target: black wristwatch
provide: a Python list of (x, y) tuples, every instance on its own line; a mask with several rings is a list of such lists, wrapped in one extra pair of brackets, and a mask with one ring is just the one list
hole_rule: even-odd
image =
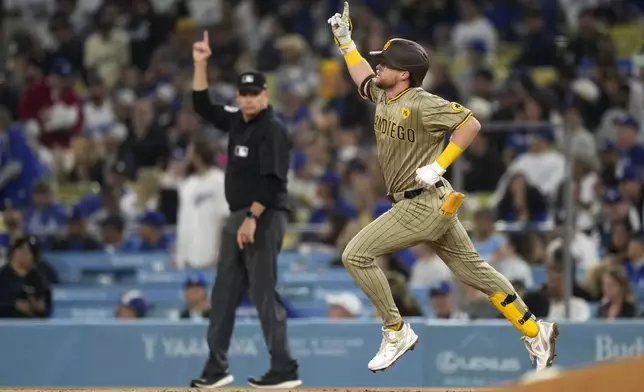
[(254, 219), (256, 222), (259, 218), (259, 217), (253, 214), (252, 211), (249, 210), (246, 214), (246, 217), (249, 218)]

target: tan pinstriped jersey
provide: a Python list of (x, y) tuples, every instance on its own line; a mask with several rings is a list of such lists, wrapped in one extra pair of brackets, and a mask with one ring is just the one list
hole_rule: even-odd
[(415, 169), (433, 163), (443, 150), (446, 133), (456, 130), (470, 118), (472, 114), (470, 110), (457, 103), (447, 101), (420, 88), (409, 88), (391, 99), (387, 99), (384, 91), (375, 85), (375, 79), (373, 78), (364, 84), (364, 91), (359, 91), (362, 97), (376, 103), (374, 126), (379, 162), (389, 194), (420, 188), (415, 179)]

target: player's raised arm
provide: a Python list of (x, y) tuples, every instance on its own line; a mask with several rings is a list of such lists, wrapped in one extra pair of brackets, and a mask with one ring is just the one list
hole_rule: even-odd
[(335, 42), (344, 56), (345, 61), (353, 81), (358, 87), (362, 87), (363, 82), (369, 77), (373, 75), (374, 71), (369, 64), (361, 55), (351, 37), (352, 25), (349, 13), (349, 6), (348, 2), (344, 2), (344, 9), (342, 14), (337, 13), (327, 20), (331, 26)]

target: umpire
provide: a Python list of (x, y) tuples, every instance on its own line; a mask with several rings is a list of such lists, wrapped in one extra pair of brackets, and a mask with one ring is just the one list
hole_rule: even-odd
[(264, 74), (254, 72), (243, 73), (238, 80), (238, 108), (212, 104), (209, 99), (207, 77), (207, 61), (211, 54), (207, 31), (202, 39), (193, 45), (194, 75), (193, 82), (193, 108), (200, 116), (220, 129), (229, 132), (228, 157), (225, 179), (225, 193), (231, 212), (223, 233), (215, 283), (211, 295), (212, 308), (207, 339), (209, 344), (210, 354), (200, 378), (193, 380), (191, 386), (203, 388), (216, 388), (232, 383), (234, 378), (228, 371), (227, 355), (233, 330), (237, 308), (247, 291), (256, 305), (264, 336), (271, 358), (271, 368), (265, 375), (247, 379), (250, 385), (257, 388), (294, 388), (301, 385), (298, 375), (298, 365), (289, 352), (286, 325), (286, 311), (276, 290), (276, 265), (287, 224), (287, 194), (286, 187), (291, 145), (286, 129), (276, 118), (269, 103)]

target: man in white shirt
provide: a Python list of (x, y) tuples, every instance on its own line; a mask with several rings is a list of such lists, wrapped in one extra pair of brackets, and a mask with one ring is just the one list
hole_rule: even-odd
[(177, 231), (177, 244), (175, 258), (175, 263), (178, 268), (192, 267), (197, 268), (214, 265), (217, 261), (220, 245), (221, 235), (226, 219), (229, 214), (229, 207), (226, 201), (224, 191), (224, 171), (214, 165), (214, 154), (206, 142), (195, 142), (189, 147), (188, 156), (195, 169), (194, 173), (190, 175), (179, 186), (179, 205)]
[(500, 181), (495, 191), (493, 199), (496, 202), (500, 201), (504, 195), (510, 179), (516, 174), (523, 174), (530, 185), (536, 188), (546, 197), (553, 198), (559, 188), (565, 177), (565, 159), (563, 155), (554, 148), (555, 136), (554, 132), (549, 129), (538, 131), (531, 134), (530, 149), (529, 151), (520, 155), (511, 162), (506, 172)]
[(466, 54), (470, 47), (473, 41), (480, 41), (484, 43), (489, 55), (493, 55), (496, 49), (498, 39), (496, 31), (490, 21), (486, 19), (482, 12), (479, 3), (471, 0), (461, 1), (460, 11), (462, 18), (461, 22), (457, 23), (452, 31), (452, 45), (455, 53), (455, 57), (460, 57)]

